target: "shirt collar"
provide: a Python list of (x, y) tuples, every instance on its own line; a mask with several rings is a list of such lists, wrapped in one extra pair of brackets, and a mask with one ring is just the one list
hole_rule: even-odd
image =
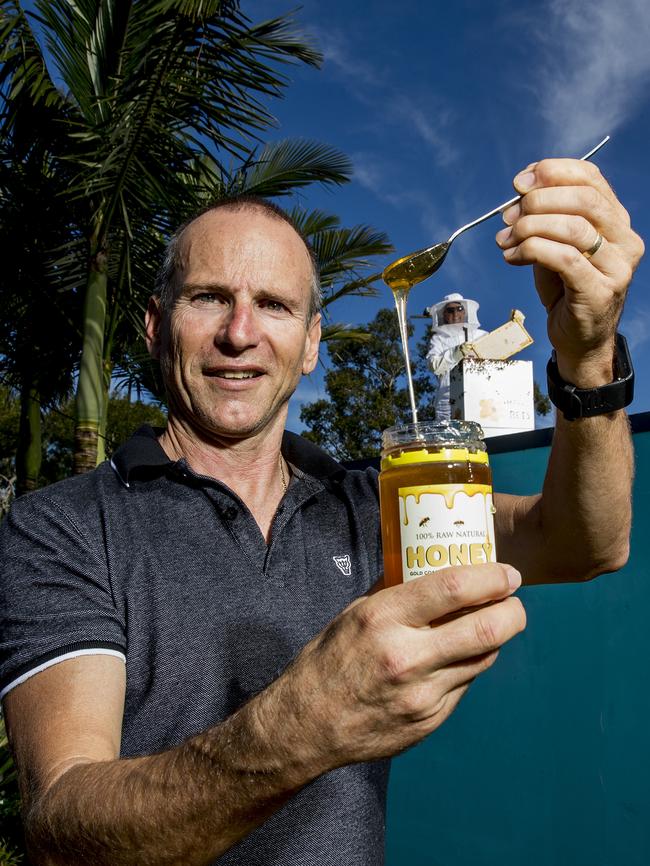
[[(124, 485), (128, 487), (135, 476), (145, 477), (152, 474), (159, 474), (176, 464), (168, 457), (159, 443), (158, 438), (163, 432), (163, 428), (153, 428), (148, 425), (143, 425), (112, 455), (111, 466)], [(320, 480), (332, 479), (345, 473), (345, 468), (319, 447), (300, 435), (285, 431), (282, 442), (282, 453), (287, 461), (306, 474)]]
[(165, 468), (174, 464), (166, 454), (158, 441), (158, 436), (162, 434), (164, 428), (154, 428), (148, 425), (143, 425), (124, 443), (117, 450), (113, 455), (110, 462), (112, 467), (124, 485), (128, 487), (133, 475), (137, 473), (146, 474), (150, 473), (157, 474)]

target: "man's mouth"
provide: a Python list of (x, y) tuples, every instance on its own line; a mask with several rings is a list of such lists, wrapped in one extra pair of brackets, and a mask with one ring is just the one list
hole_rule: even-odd
[(238, 371), (230, 370), (209, 370), (205, 374), (214, 377), (226, 379), (235, 379), (239, 380), (256, 378), (262, 375), (261, 371), (245, 370)]

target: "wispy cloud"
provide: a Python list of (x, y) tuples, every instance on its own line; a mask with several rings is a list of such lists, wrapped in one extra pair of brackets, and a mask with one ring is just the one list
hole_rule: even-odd
[(544, 58), (535, 78), (542, 115), (548, 123), (549, 145), (555, 149), (561, 147), (572, 153), (599, 140), (603, 133), (612, 133), (626, 121), (647, 98), (650, 79), (650, 4), (646, 0), (548, 0), (548, 15), (535, 35), (544, 52)]
[[(425, 105), (410, 95), (403, 92), (393, 84), (385, 68), (369, 61), (360, 51), (358, 44), (352, 44), (344, 34), (320, 29), (317, 36), (325, 59), (325, 68), (333, 69), (348, 91), (364, 105), (371, 106), (378, 123), (393, 130), (407, 128), (410, 134), (419, 137), (433, 152), (438, 165), (446, 166), (455, 161), (458, 155), (446, 133), (454, 118), (454, 111), (440, 96), (428, 95)], [(431, 122), (430, 117), (435, 117), (435, 123)]]
[(381, 198), (385, 198), (387, 194), (387, 181), (389, 177), (389, 167), (387, 163), (382, 163), (375, 154), (364, 152), (357, 152), (351, 156), (354, 167), (354, 178), (359, 184)]
[(631, 351), (650, 341), (650, 310), (636, 306), (633, 306), (626, 309), (623, 320), (623, 325), (622, 330), (624, 331), (629, 347)]
[(460, 155), (458, 150), (447, 136), (454, 117), (454, 111), (448, 106), (440, 106), (430, 115), (435, 117), (435, 124), (431, 121), (430, 117), (416, 100), (410, 96), (395, 92), (388, 95), (385, 105), (385, 109), (391, 117), (391, 123), (399, 128), (408, 129), (411, 134), (415, 133), (426, 144), (433, 150), (438, 166), (445, 167), (457, 161)]
[(342, 38), (330, 32), (319, 30), (319, 41), (325, 59), (325, 63), (335, 67), (338, 71), (354, 89), (355, 93), (359, 98), (363, 99), (367, 88), (378, 88), (384, 84), (382, 71), (374, 65), (362, 58), (359, 53), (351, 51)]
[(358, 151), (352, 154), (354, 169), (354, 179), (362, 186), (370, 191), (381, 200), (392, 206), (409, 212), (409, 219), (418, 220), (426, 238), (447, 238), (450, 233), (449, 215), (435, 206), (431, 197), (424, 190), (404, 187), (397, 183), (393, 164), (374, 153)]

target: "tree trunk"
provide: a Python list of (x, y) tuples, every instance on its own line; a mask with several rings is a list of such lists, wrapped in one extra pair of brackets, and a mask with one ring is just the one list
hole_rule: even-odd
[(38, 389), (33, 386), (31, 376), (28, 381), (24, 383), (20, 396), (20, 416), (18, 445), (16, 455), (16, 496), (38, 489), (42, 456), (40, 403)]
[(73, 463), (73, 474), (81, 474), (94, 468), (98, 461), (98, 436), (104, 411), (105, 397), (103, 357), (108, 275), (107, 270), (107, 256), (105, 251), (100, 251), (91, 256), (84, 309), (84, 326), (83, 343), (76, 399), (76, 415)]
[[(102, 408), (98, 432), (97, 449), (97, 465), (106, 459), (106, 442), (107, 418), (110, 390), (110, 385), (112, 373), (112, 365), (110, 361), (105, 358), (103, 365), (103, 383)], [(112, 341), (109, 335), (104, 348), (105, 356), (110, 354), (112, 345)]]

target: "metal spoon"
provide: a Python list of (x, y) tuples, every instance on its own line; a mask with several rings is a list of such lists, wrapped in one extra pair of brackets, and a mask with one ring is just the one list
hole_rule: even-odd
[[(519, 201), (523, 196), (517, 195), (475, 220), (456, 230), (446, 241), (412, 253), (397, 260), (386, 267), (382, 274), (382, 279), (394, 291), (407, 291), (414, 285), (428, 278), (441, 266), (453, 241), (463, 232), (504, 211)], [(580, 159), (584, 161), (589, 159), (609, 141), (610, 137), (608, 134), (604, 139)]]

